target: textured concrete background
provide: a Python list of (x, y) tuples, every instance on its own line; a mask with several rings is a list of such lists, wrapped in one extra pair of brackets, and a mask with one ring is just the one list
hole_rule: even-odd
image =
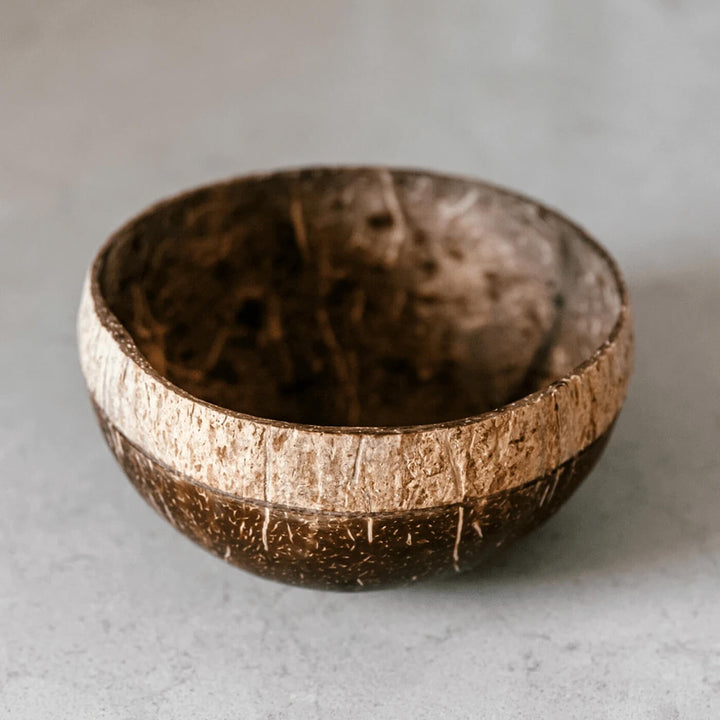
[[(472, 718), (715, 718), (720, 716), (720, 201), (720, 7), (715, 0), (464, 2), (84, 2), (80, 0), (4, 0), (0, 14), (0, 652), (0, 718)], [(405, 590), (349, 596), (290, 589), (242, 574), (207, 555), (157, 518), (132, 490), (104, 446), (94, 423), (76, 360), (74, 321), (82, 277), (95, 249), (118, 224), (154, 199), (198, 183), (259, 168), (336, 161), (400, 163), (474, 174), (523, 190), (563, 209), (591, 229), (617, 256), (628, 275), (637, 313), (637, 372), (625, 412), (602, 464), (554, 521), (473, 575)]]

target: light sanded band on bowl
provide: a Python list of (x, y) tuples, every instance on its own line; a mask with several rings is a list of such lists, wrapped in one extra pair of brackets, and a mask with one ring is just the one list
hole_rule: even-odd
[(620, 301), (618, 318), (606, 341), (580, 367), (549, 386), (499, 410), (461, 420), (423, 426), (392, 428), (356, 428), (309, 426), (264, 419), (226, 410), (193, 397), (161, 376), (148, 363), (103, 300), (99, 281), (100, 259), (93, 264), (85, 284), (78, 323), (81, 364), (93, 400), (111, 422), (129, 441), (143, 447), (147, 455), (171, 470), (237, 497), (306, 509), (339, 512), (377, 512), (436, 507), (515, 488), (548, 474), (589, 446), (609, 429), (623, 404), (632, 363), (632, 323), (626, 292), (616, 267), (600, 247), (578, 230), (579, 236), (603, 259), (615, 280)]

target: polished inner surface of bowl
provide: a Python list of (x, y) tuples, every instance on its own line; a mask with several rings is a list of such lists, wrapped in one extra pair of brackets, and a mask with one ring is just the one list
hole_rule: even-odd
[(608, 338), (621, 308), (621, 294), (614, 271), (604, 254), (571, 223), (532, 202), (479, 182), (418, 172), (377, 169), (320, 169), (250, 178), (201, 189), (153, 208), (121, 231), (107, 247), (99, 272), (100, 288), (109, 306), (155, 371), (194, 396), (232, 410), (277, 420), (322, 425), (400, 426), (447, 421), (481, 413), (517, 399), (565, 375), (590, 356)]

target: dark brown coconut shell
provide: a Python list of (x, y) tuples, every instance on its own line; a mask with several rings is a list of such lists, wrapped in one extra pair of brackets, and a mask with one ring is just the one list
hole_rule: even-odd
[(588, 473), (603, 448), (622, 405), (632, 366), (632, 331), (628, 297), (619, 272), (605, 251), (574, 224), (535, 202), (481, 182), (430, 173), (373, 168), (318, 168), (248, 177), (196, 190), (152, 208), (111, 237), (92, 265), (78, 318), (81, 361), (96, 411), (110, 447), (141, 494), (179, 530), (226, 560), (264, 576), (306, 586), (358, 589), (412, 581), (446, 570), (461, 571), (550, 516)]

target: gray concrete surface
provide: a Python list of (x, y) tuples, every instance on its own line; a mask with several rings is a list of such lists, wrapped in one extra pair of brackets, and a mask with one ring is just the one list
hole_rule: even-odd
[[(0, 13), (0, 718), (88, 718), (718, 718), (720, 711), (720, 9), (715, 0), (463, 2), (84, 2), (80, 0), (4, 0)], [(338, 161), (399, 163), (478, 175), (528, 192), (568, 212), (604, 240), (627, 272), (637, 312), (637, 372), (625, 411), (601, 465), (554, 521), (473, 575), (403, 590), (351, 596), (318, 593), (274, 585), (227, 567), (176, 534), (139, 499), (114, 463), (94, 424), (75, 356), (74, 320), (83, 272), (98, 245), (119, 223), (154, 199), (195, 184), (257, 168)]]

